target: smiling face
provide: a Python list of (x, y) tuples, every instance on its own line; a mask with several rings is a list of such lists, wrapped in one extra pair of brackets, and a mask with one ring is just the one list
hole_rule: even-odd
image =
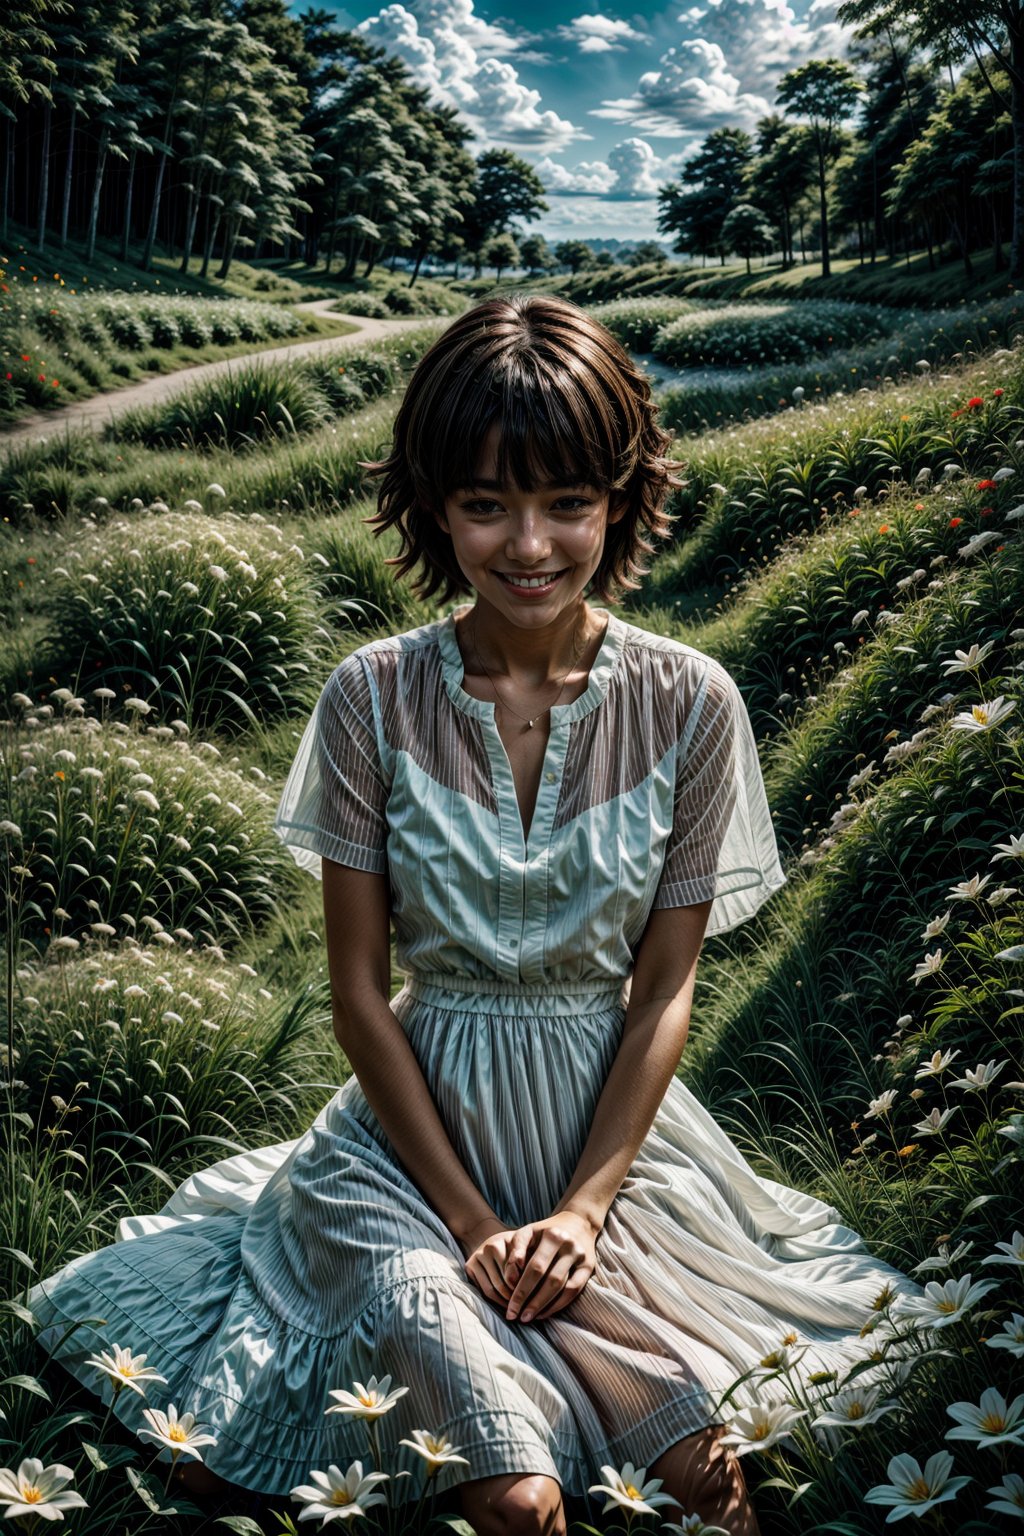
[(497, 482), (499, 427), (495, 424), (484, 439), (474, 484), (454, 490), (445, 497), (443, 514), (437, 516), (438, 525), (449, 535), (457, 565), (478, 595), (478, 603), (515, 624), (533, 628), (549, 624), (561, 614), (577, 611), (586, 587), (601, 562), (607, 526), (624, 516), (625, 503), (610, 507), (610, 494), (590, 484), (547, 483), (528, 490)]

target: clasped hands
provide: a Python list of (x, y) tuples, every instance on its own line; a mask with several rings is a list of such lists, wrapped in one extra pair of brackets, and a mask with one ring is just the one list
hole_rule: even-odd
[(460, 1241), (467, 1256), (464, 1270), (488, 1299), (503, 1307), (508, 1321), (541, 1321), (564, 1309), (581, 1293), (596, 1268), (596, 1241), (599, 1231), (590, 1220), (577, 1212), (561, 1211), (514, 1229), (505, 1228), (497, 1217), (480, 1222)]

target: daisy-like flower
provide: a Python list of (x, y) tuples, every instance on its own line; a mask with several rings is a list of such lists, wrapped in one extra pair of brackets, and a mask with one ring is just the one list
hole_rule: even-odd
[(974, 875), (967, 879), (952, 886), (948, 891), (947, 900), (970, 900), (977, 899), (993, 877), (987, 874), (983, 876)]
[(949, 923), (951, 915), (948, 909), (941, 916), (931, 919), (919, 936), (925, 941), (937, 937), (944, 932)]
[(866, 783), (877, 774), (875, 760), (871, 760), (863, 769), (851, 776), (847, 785), (847, 792), (850, 792)]
[(638, 1469), (630, 1462), (626, 1462), (619, 1473), (611, 1465), (603, 1465), (601, 1471), (607, 1482), (593, 1485), (587, 1491), (591, 1493), (605, 1493), (608, 1497), (603, 1507), (602, 1514), (617, 1507), (635, 1514), (654, 1513), (657, 1507), (669, 1504), (678, 1505), (678, 1501), (669, 1494), (660, 1492), (663, 1480), (658, 1477), (645, 1483), (646, 1468)]
[(351, 1392), (339, 1389), (329, 1390), (328, 1395), (336, 1400), (334, 1404), (326, 1409), (325, 1413), (337, 1412), (355, 1418), (375, 1420), (390, 1410), (399, 1399), (410, 1390), (404, 1386), (390, 1390), (392, 1378), (389, 1374), (379, 1379), (374, 1374), (366, 1384), (356, 1381)]
[(699, 1515), (695, 1513), (683, 1517), (682, 1521), (670, 1523), (663, 1522), (660, 1527), (659, 1536), (669, 1533), (673, 1536), (730, 1536), (730, 1533), (720, 1526), (705, 1524)]
[(946, 1411), (956, 1422), (955, 1427), (947, 1431), (945, 1438), (966, 1440), (980, 1447), (992, 1447), (1002, 1444), (1024, 1445), (1024, 1393), (1009, 1403), (995, 1387), (989, 1387), (982, 1392), (979, 1404), (960, 1402), (949, 1405)]
[(914, 1072), (915, 1079), (931, 1076), (938, 1076), (946, 1069), (955, 1058), (961, 1054), (958, 1049), (944, 1051), (935, 1051), (930, 1059), (922, 1061), (921, 1066)]
[(77, 1491), (65, 1487), (74, 1477), (73, 1469), (61, 1464), (44, 1465), (40, 1458), (30, 1457), (22, 1460), (17, 1471), (7, 1468), (0, 1469), (0, 1515), (10, 1519), (31, 1515), (50, 1521), (65, 1519), (63, 1510), (88, 1507), (85, 1499)]
[(872, 1488), (864, 1494), (864, 1502), (892, 1506), (886, 1524), (911, 1514), (919, 1517), (938, 1504), (952, 1499), (972, 1479), (967, 1476), (950, 1477), (953, 1465), (953, 1456), (941, 1450), (930, 1457), (923, 1469), (916, 1459), (906, 1454), (897, 1455), (890, 1460), (887, 1471), (890, 1482)]
[(1020, 894), (1016, 887), (1006, 886), (1000, 886), (993, 891), (989, 893), (987, 898), (988, 902), (991, 907), (997, 907), (1009, 900), (1016, 897)]
[(972, 1241), (962, 1241), (951, 1251), (948, 1242), (940, 1242), (937, 1255), (929, 1257), (922, 1261), (913, 1268), (912, 1273), (919, 1274), (935, 1269), (941, 1269), (950, 1267), (971, 1251), (974, 1245)]
[(867, 1108), (864, 1112), (864, 1118), (881, 1117), (889, 1113), (897, 1096), (897, 1090), (891, 1089), (885, 1091), (876, 1098), (871, 1099)]
[(835, 1394), (831, 1399), (826, 1412), (817, 1416), (813, 1421), (812, 1427), (829, 1426), (859, 1428), (876, 1421), (884, 1414), (896, 1408), (897, 1404), (892, 1401), (879, 1402), (881, 1386), (859, 1386)]
[(738, 1455), (767, 1448), (789, 1433), (796, 1422), (806, 1416), (808, 1410), (796, 1408), (789, 1402), (761, 1401), (756, 1398), (734, 1411), (729, 1432), (721, 1437), (720, 1444), (733, 1444)]
[(955, 653), (955, 659), (946, 661), (941, 665), (946, 676), (956, 672), (973, 671), (990, 653), (994, 647), (995, 641), (989, 641), (980, 646), (976, 643), (972, 644), (968, 651), (957, 649)]
[(388, 1479), (388, 1474), (375, 1471), (364, 1474), (362, 1461), (352, 1462), (344, 1475), (336, 1464), (330, 1464), (326, 1473), (316, 1470), (310, 1472), (310, 1484), (297, 1486), (290, 1491), (290, 1498), (305, 1505), (298, 1516), (299, 1523), (305, 1520), (319, 1519), (325, 1524), (333, 1520), (349, 1520), (364, 1516), (371, 1507), (386, 1502), (385, 1494), (374, 1486)]
[(1010, 1242), (1003, 1241), (997, 1242), (996, 1246), (1001, 1252), (987, 1257), (981, 1261), (987, 1264), (996, 1263), (1024, 1266), (1024, 1233), (1016, 1229)]
[(941, 1283), (934, 1280), (926, 1283), (924, 1296), (901, 1295), (896, 1306), (900, 1318), (915, 1318), (928, 1328), (938, 1328), (957, 1322), (985, 1295), (998, 1285), (995, 1281), (971, 1282), (971, 1274)]
[(118, 1396), (122, 1389), (127, 1388), (145, 1398), (145, 1385), (168, 1380), (151, 1367), (145, 1365), (146, 1355), (133, 1356), (129, 1349), (115, 1344), (111, 1353), (103, 1352), (88, 1358), (85, 1363), (93, 1366), (112, 1379), (114, 1398)]
[(936, 1107), (931, 1110), (926, 1118), (914, 1125), (913, 1132), (920, 1136), (939, 1134), (945, 1127), (956, 1111), (955, 1107), (940, 1110)]
[(918, 963), (911, 975), (916, 986), (922, 979), (937, 973), (942, 969), (944, 957), (941, 947), (930, 953), (926, 952), (924, 959)]
[(193, 1456), (202, 1463), (203, 1458), (197, 1447), (215, 1445), (217, 1437), (206, 1432), (204, 1426), (198, 1426), (195, 1416), (189, 1411), (179, 1417), (176, 1406), (170, 1403), (166, 1412), (156, 1409), (145, 1409), (142, 1414), (150, 1427), (137, 1431), (138, 1438), (151, 1440), (158, 1445), (171, 1449), (173, 1462), (183, 1453)]
[(1024, 1520), (1024, 1476), (1018, 1473), (1004, 1474), (1001, 1484), (989, 1488), (985, 1491), (995, 1497), (984, 1506), (994, 1512), (1004, 1513)]
[(989, 862), (995, 862), (1002, 859), (1011, 858), (1024, 858), (1024, 834), (1011, 833), (1008, 842), (1000, 842), (992, 845), (1001, 851), (995, 854)]
[(450, 1443), (445, 1435), (432, 1435), (422, 1430), (414, 1430), (411, 1438), (403, 1438), (397, 1443), (408, 1446), (426, 1462), (428, 1478), (435, 1476), (443, 1466), (459, 1463), (469, 1465), (469, 1460), (459, 1454), (461, 1447)]
[(962, 1078), (955, 1079), (950, 1082), (950, 1087), (958, 1087), (968, 1091), (978, 1092), (988, 1088), (998, 1075), (1008, 1065), (1006, 1061), (1000, 1062), (992, 1059), (986, 1063), (979, 1063), (975, 1069), (966, 1069), (965, 1074)]
[(989, 1335), (985, 1341), (988, 1347), (1008, 1349), (1017, 1358), (1024, 1357), (1024, 1315), (1014, 1312), (1009, 1320), (1004, 1320), (999, 1331)]
[(955, 715), (950, 723), (951, 728), (977, 732), (991, 729), (1007, 717), (1016, 707), (1015, 701), (1008, 701), (1001, 695), (989, 703), (983, 701), (972, 706), (970, 712), (961, 712)]

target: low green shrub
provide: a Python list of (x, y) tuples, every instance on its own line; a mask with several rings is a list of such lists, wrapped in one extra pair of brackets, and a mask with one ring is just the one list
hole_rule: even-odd
[(329, 639), (319, 623), (312, 581), (301, 549), (260, 516), (243, 517), (230, 513), (217, 521), (198, 510), (170, 513), (165, 508), (89, 527), (65, 550), (64, 564), (53, 569), (46, 608), (50, 627), (49, 670), (73, 687), (101, 686), (139, 695), (167, 718), (179, 715), (190, 726), (235, 731), (256, 720), (276, 718), (307, 699), (309, 677)]
[[(24, 941), (55, 956), (76, 951), (90, 934), (109, 931), (163, 947), (176, 942), (230, 943), (255, 928), (275, 910), (275, 893), (290, 858), (270, 828), (274, 797), (257, 782), (219, 760), (222, 754), (210, 743), (191, 745), (180, 725), (145, 729), (135, 722), (129, 699), (119, 698), (126, 718), (117, 722), (73, 713), (71, 691), (54, 690), (45, 705), (16, 694), (23, 724), (5, 727), (0, 743), (0, 771), (8, 788), (10, 822), (18, 829), (21, 860), (6, 860), (0, 880), (9, 880)], [(69, 712), (62, 719), (46, 720), (55, 706)], [(98, 702), (88, 689), (77, 707)]]
[(705, 365), (722, 366), (802, 360), (833, 347), (838, 349), (888, 333), (899, 323), (900, 312), (858, 304), (821, 300), (778, 304), (734, 304), (718, 310), (686, 314), (664, 326), (653, 339), (653, 355), (671, 366), (685, 367)]

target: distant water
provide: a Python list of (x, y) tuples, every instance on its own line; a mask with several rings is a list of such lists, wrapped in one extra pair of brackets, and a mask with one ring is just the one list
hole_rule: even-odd
[(742, 366), (724, 367), (697, 367), (678, 369), (662, 362), (650, 354), (635, 353), (633, 358), (651, 380), (652, 393), (657, 394), (668, 387), (684, 386), (690, 389), (705, 387), (716, 387), (733, 382), (749, 370)]

